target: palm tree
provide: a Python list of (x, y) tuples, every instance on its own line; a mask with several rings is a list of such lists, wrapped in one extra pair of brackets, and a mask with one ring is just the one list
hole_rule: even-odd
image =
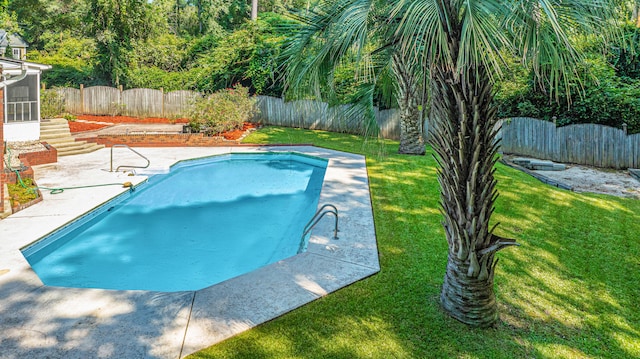
[[(494, 105), (494, 83), (500, 75), (503, 64), (501, 54), (507, 52), (522, 58), (524, 65), (532, 69), (539, 85), (548, 89), (550, 94), (563, 90), (568, 93), (581, 56), (572, 45), (570, 37), (584, 32), (606, 35), (615, 15), (615, 0), (399, 0), (391, 2), (368, 0), (326, 0), (308, 14), (297, 19), (304, 25), (288, 50), (289, 82), (295, 86), (318, 89), (324, 78), (347, 54), (354, 53), (367, 64), (377, 64), (369, 55), (385, 54), (387, 60), (397, 59), (393, 62), (400, 110), (415, 108), (414, 102), (403, 100), (423, 75), (430, 78), (429, 92), (431, 97), (430, 142), (436, 155), (445, 235), (448, 243), (448, 259), (441, 295), (441, 303), (446, 312), (458, 320), (471, 326), (486, 327), (494, 325), (498, 318), (493, 282), (497, 260), (495, 256), (499, 250), (516, 244), (515, 240), (504, 238), (494, 233), (495, 225), (491, 227), (491, 217), (498, 194), (494, 175), (498, 152), (496, 109)], [(365, 52), (372, 43), (378, 45), (378, 51)], [(375, 83), (377, 72), (372, 71), (371, 82)]]
[(375, 0), (329, 0), (320, 2), (316, 7), (290, 14), (297, 22), (293, 31), (296, 35), (290, 38), (284, 54), (288, 85), (296, 93), (314, 93), (319, 99), (322, 86), (332, 87), (331, 80), (339, 66), (346, 61), (356, 62), (358, 68), (360, 90), (355, 97), (354, 114), (365, 114), (371, 125), (369, 129), (377, 128), (373, 108), (373, 92), (376, 85), (389, 86), (387, 74), (391, 74), (392, 82), (400, 114), (400, 142), (399, 153), (406, 154), (423, 155), (425, 151), (422, 110), (426, 101), (426, 88), (422, 86), (424, 74), (416, 64), (406, 59), (388, 39), (392, 37), (387, 26), (387, 18), (390, 8), (387, 1)]
[(411, 62), (398, 51), (394, 49), (392, 54), (391, 65), (395, 88), (395, 95), (399, 110), (400, 116), (400, 141), (398, 153), (402, 154), (425, 155), (425, 136), (423, 132), (424, 126), (424, 106), (427, 101), (426, 88), (423, 78), (426, 74), (416, 68), (416, 64)]
[(436, 154), (444, 227), (449, 250), (448, 259), (440, 300), (445, 311), (458, 320), (473, 326), (485, 327), (494, 325), (498, 319), (493, 282), (497, 260), (494, 254), (505, 247), (516, 244), (515, 240), (507, 239), (495, 234), (490, 224), (497, 194), (494, 164), (498, 159), (497, 121), (493, 87), (495, 80), (500, 73), (501, 52), (508, 51), (522, 58), (524, 63), (532, 68), (540, 85), (556, 92), (568, 83), (581, 56), (573, 49), (569, 36), (584, 31), (603, 34), (614, 14), (612, 1), (606, 0), (517, 0), (507, 1), (485, 0), (397, 0), (391, 15), (403, 19), (396, 32), (403, 51), (428, 65), (430, 71), (432, 104), (430, 121), (433, 127), (430, 142)]

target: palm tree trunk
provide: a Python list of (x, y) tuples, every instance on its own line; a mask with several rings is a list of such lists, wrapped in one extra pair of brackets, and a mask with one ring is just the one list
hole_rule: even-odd
[(425, 145), (423, 131), (423, 123), (422, 112), (420, 108), (423, 104), (420, 98), (422, 93), (419, 89), (421, 83), (406, 61), (397, 53), (393, 55), (392, 63), (393, 71), (396, 81), (397, 98), (400, 115), (400, 144), (398, 152), (402, 154), (425, 155)]
[(494, 235), (489, 227), (490, 217), (494, 210), (494, 202), (497, 197), (496, 182), (494, 176), (498, 145), (495, 139), (496, 110), (492, 103), (493, 98), (492, 85), (486, 70), (481, 67), (471, 67), (463, 73), (454, 70), (455, 66), (442, 66), (432, 69), (433, 82), (432, 87), (433, 132), (430, 140), (438, 159), (438, 178), (441, 188), (441, 202), (444, 218), (443, 224), (449, 249), (448, 262), (441, 295), (441, 305), (450, 315), (462, 322), (473, 326), (486, 327), (494, 325), (498, 319), (493, 283), (496, 260), (494, 256), (497, 251), (516, 242)]
[(485, 68), (468, 59), (461, 69), (458, 64), (462, 26), (456, 16), (457, 12), (454, 2), (440, 2), (440, 25), (445, 29), (451, 58), (441, 57), (434, 62), (431, 70), (432, 122), (430, 142), (435, 152), (438, 165), (438, 179), (441, 189), (441, 203), (444, 220), (443, 224), (448, 245), (448, 261), (441, 294), (441, 303), (445, 311), (454, 318), (471, 326), (486, 327), (494, 325), (498, 321), (497, 306), (493, 289), (493, 281), (496, 262), (495, 253), (506, 246), (515, 245), (514, 241), (502, 238), (493, 234), (493, 228), (488, 228), (497, 195), (494, 165), (497, 160), (498, 143), (495, 139), (497, 118), (493, 97), (492, 81)]
[(497, 306), (493, 289), (493, 270), (488, 278), (482, 279), (467, 276), (469, 265), (468, 261), (462, 261), (454, 254), (450, 252), (449, 255), (445, 277), (441, 294), (441, 303), (445, 311), (458, 320), (464, 323), (480, 327), (488, 327), (497, 322), (498, 318)]

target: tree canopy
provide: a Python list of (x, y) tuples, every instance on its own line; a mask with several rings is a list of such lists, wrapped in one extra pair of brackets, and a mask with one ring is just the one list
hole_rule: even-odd
[[(293, 36), (291, 24), (300, 20), (287, 17), (292, 8), (300, 14), (312, 8), (316, 1), (296, 0), (268, 0), (258, 1), (258, 24), (250, 25), (250, 0), (136, 0), (0, 0), (0, 23), (2, 28), (20, 34), (30, 45), (27, 59), (53, 65), (53, 69), (44, 73), (43, 80), (48, 86), (111, 85), (118, 83), (127, 88), (142, 86), (167, 90), (188, 89), (211, 92), (237, 82), (249, 87), (252, 93), (283, 96), (282, 65), (280, 56), (285, 39)], [(563, 76), (550, 75), (562, 90), (552, 99), (548, 88), (542, 88), (535, 75), (544, 68), (535, 68), (532, 62), (521, 63), (507, 52), (498, 63), (503, 75), (496, 87), (499, 117), (532, 116), (550, 120), (555, 117), (558, 123), (594, 122), (619, 127), (626, 122), (631, 133), (640, 132), (640, 106), (638, 98), (638, 0), (626, 0), (616, 17), (628, 23), (622, 28), (628, 40), (623, 44), (613, 44), (604, 51), (599, 39), (569, 34), (566, 38), (578, 49), (574, 55), (566, 53), (567, 59), (579, 53), (581, 60), (565, 83)], [(356, 52), (344, 57), (330, 78), (325, 78), (321, 87), (322, 97), (334, 103), (348, 103), (362, 99), (364, 72)], [(384, 108), (399, 106), (397, 100), (389, 96), (393, 76), (391, 64), (387, 63), (386, 70), (377, 72), (375, 86), (369, 88), (372, 104)], [(376, 11), (369, 12), (368, 29), (383, 29), (387, 24)], [(373, 37), (363, 51), (373, 51), (382, 44)], [(604, 78), (595, 82), (585, 74), (594, 69)], [(540, 44), (536, 56), (545, 56), (547, 44)], [(233, 56), (227, 60), (221, 53), (231, 48)], [(377, 9), (397, 2), (378, 1)], [(425, 1), (407, 1), (416, 8)], [(554, 29), (545, 25), (539, 29), (545, 33)], [(573, 85), (575, 78), (581, 79), (582, 87)], [(345, 24), (354, 22), (358, 18), (345, 18)], [(493, 6), (494, 2), (482, 2), (483, 6)], [(547, 1), (537, 1), (542, 5), (552, 3)], [(342, 3), (357, 4), (353, 0)]]

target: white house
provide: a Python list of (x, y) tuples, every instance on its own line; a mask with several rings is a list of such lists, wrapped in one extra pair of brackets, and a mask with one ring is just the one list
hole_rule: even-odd
[(51, 66), (19, 60), (4, 58), (0, 58), (0, 73), (4, 87), (4, 116), (3, 120), (4, 126), (4, 141), (10, 142), (38, 140), (40, 136), (40, 75), (43, 71), (51, 68)]

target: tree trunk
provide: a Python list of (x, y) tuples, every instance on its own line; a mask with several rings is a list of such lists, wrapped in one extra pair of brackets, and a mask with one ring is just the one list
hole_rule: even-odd
[(422, 104), (420, 86), (421, 83), (406, 61), (399, 54), (394, 54), (392, 63), (393, 71), (396, 81), (397, 98), (400, 115), (400, 144), (398, 152), (402, 154), (425, 155), (425, 147), (423, 131), (423, 120), (421, 108)]
[(441, 202), (444, 218), (443, 224), (449, 249), (447, 270), (442, 290), (441, 301), (444, 309), (453, 317), (469, 325), (483, 327), (491, 326), (498, 320), (493, 288), (493, 280), (496, 261), (494, 257), (497, 251), (516, 242), (494, 235), (489, 227), (490, 217), (494, 210), (494, 203), (497, 196), (494, 164), (497, 160), (498, 145), (495, 139), (496, 110), (492, 103), (492, 85), (484, 68), (471, 68), (463, 75), (451, 69), (435, 68), (433, 72), (433, 129), (431, 141), (439, 163), (438, 178), (441, 188)]
[(251, 17), (250, 16), (251, 21), (256, 21), (258, 16), (258, 0), (252, 0), (252, 4)]
[(444, 219), (443, 224), (448, 245), (448, 262), (441, 295), (441, 303), (445, 311), (458, 320), (471, 326), (486, 327), (494, 325), (498, 321), (497, 306), (493, 290), (493, 282), (497, 251), (516, 242), (495, 235), (489, 225), (495, 202), (498, 195), (494, 176), (498, 147), (495, 125), (497, 121), (496, 109), (493, 103), (492, 83), (486, 69), (469, 59), (461, 69), (457, 65), (462, 28), (452, 2), (441, 2), (440, 14), (442, 26), (447, 32), (450, 58), (442, 57), (435, 62), (431, 70), (432, 124), (430, 140), (438, 162), (438, 179), (441, 189), (441, 203)]
[(203, 7), (202, 0), (198, 0), (197, 3), (197, 14), (199, 30), (199, 35), (203, 35), (203, 27), (204, 29), (203, 20)]
[(489, 278), (483, 279), (474, 278), (467, 275), (469, 268), (468, 262), (464, 261), (458, 259), (457, 255), (450, 252), (441, 295), (441, 303), (445, 311), (458, 320), (464, 323), (480, 327), (489, 327), (498, 321), (498, 315), (495, 297), (493, 289), (493, 271)]

